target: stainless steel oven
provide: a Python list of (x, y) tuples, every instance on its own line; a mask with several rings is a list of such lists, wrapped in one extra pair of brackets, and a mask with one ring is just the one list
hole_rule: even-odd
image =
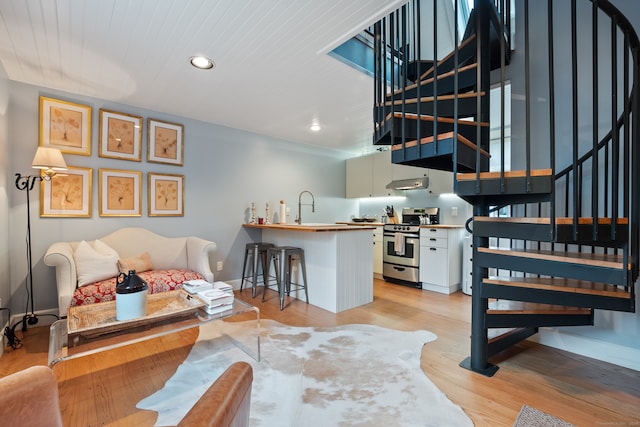
[(417, 288), (422, 287), (419, 277), (420, 246), (419, 231), (420, 224), (433, 223), (439, 223), (439, 213), (438, 208), (405, 208), (402, 212), (402, 224), (386, 224), (383, 228), (383, 278), (387, 281)]

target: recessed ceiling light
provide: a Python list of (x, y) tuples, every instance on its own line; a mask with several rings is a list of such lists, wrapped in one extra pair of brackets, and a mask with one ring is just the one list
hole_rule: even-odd
[(321, 128), (320, 124), (316, 123), (312, 123), (310, 127), (308, 128), (313, 132), (318, 132), (322, 129)]
[(211, 59), (201, 56), (194, 56), (189, 59), (189, 60), (192, 65), (197, 68), (202, 69), (210, 69), (214, 68), (215, 64), (214, 63)]

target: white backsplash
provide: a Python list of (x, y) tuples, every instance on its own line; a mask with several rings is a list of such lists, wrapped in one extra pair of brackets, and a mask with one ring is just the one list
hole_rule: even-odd
[[(472, 206), (453, 194), (437, 195), (430, 194), (425, 190), (409, 190), (404, 197), (359, 198), (359, 212), (353, 214), (357, 216), (361, 216), (376, 217), (381, 220), (387, 205), (392, 205), (400, 217), (403, 208), (415, 208), (436, 207), (440, 208), (440, 223), (450, 225), (464, 225), (467, 219), (472, 216)], [(457, 216), (452, 216), (453, 208), (457, 208)]]

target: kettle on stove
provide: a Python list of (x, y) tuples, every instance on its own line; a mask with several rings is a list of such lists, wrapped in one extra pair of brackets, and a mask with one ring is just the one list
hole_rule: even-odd
[(147, 311), (148, 283), (135, 273), (135, 270), (129, 270), (129, 274), (121, 273), (116, 277), (116, 320), (121, 321), (145, 316)]

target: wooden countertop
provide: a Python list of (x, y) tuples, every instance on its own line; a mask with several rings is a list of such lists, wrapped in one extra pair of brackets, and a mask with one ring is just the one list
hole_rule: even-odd
[(464, 228), (464, 225), (449, 225), (439, 224), (436, 224), (432, 225), (421, 225), (420, 228), (432, 228), (451, 229), (455, 229)]
[(260, 224), (243, 224), (243, 227), (250, 228), (273, 229), (277, 230), (292, 231), (317, 232), (326, 232), (349, 231), (359, 231), (365, 229), (375, 229), (375, 226), (355, 226), (335, 224), (311, 224), (307, 225), (303, 224), (302, 225), (294, 224), (272, 224), (268, 225)]

